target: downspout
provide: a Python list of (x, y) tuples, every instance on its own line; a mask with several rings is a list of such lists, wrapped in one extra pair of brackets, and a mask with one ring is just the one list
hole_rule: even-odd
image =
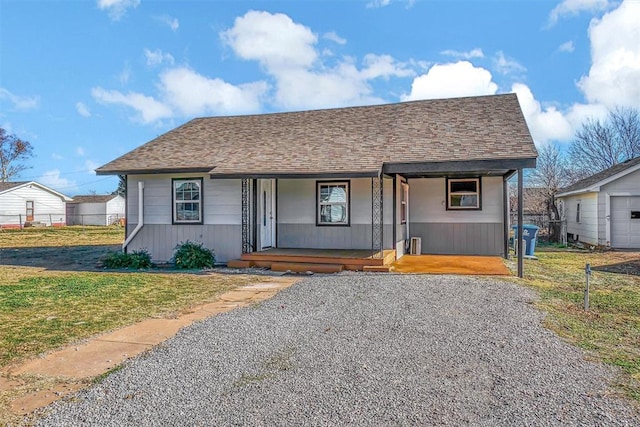
[(144, 210), (143, 206), (144, 194), (144, 181), (138, 181), (138, 222), (136, 226), (129, 236), (125, 240), (122, 246), (123, 252), (126, 252), (126, 248), (133, 239), (144, 225)]

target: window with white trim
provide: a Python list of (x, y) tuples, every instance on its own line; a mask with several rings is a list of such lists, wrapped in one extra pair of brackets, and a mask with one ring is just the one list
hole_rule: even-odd
[(202, 178), (193, 178), (189, 179), (172, 179), (173, 207), (173, 219), (174, 223), (202, 223)]
[(481, 209), (481, 197), (480, 178), (447, 178), (447, 210), (466, 210)]
[(349, 181), (342, 182), (317, 182), (317, 225), (349, 225)]

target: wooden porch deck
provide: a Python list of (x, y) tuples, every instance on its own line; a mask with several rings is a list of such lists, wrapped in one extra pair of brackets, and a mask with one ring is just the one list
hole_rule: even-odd
[(312, 249), (307, 248), (273, 248), (262, 251), (242, 254), (241, 259), (228, 262), (228, 266), (234, 268), (260, 267), (278, 271), (330, 273), (346, 270), (355, 271), (379, 271), (388, 272), (391, 265), (395, 260), (395, 250), (384, 250), (382, 257), (379, 252), (369, 250)]

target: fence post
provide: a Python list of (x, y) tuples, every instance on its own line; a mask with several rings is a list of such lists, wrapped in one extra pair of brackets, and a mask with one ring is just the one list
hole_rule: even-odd
[(589, 311), (589, 292), (590, 282), (591, 270), (590, 265), (588, 262), (585, 267), (585, 271), (586, 285), (584, 292), (584, 309), (585, 311)]
[(21, 214), (19, 214), (19, 225), (21, 230), (23, 229), (23, 225), (22, 218)]

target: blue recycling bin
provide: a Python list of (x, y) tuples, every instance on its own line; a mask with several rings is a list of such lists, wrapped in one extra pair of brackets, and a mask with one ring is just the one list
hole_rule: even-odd
[[(539, 227), (534, 225), (528, 224), (523, 224), (523, 235), (522, 237), (525, 242), (525, 249), (524, 256), (534, 256), (534, 254)], [(513, 228), (514, 232), (514, 241), (517, 241), (518, 236), (517, 234), (518, 226), (514, 224)]]

